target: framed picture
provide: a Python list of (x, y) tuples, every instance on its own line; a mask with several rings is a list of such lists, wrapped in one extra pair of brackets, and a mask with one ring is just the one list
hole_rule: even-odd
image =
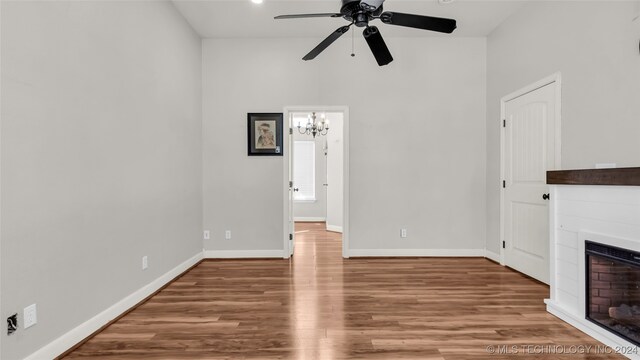
[(283, 144), (283, 113), (248, 113), (247, 117), (248, 123), (248, 156), (282, 156)]

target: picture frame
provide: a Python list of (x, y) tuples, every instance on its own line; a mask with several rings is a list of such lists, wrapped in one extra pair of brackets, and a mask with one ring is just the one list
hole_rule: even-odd
[(248, 145), (248, 156), (283, 156), (283, 113), (247, 113)]

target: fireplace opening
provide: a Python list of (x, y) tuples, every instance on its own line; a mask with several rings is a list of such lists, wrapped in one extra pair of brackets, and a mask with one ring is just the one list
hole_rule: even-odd
[(628, 340), (636, 345), (640, 345), (640, 253), (629, 250), (593, 242), (585, 241), (586, 269), (586, 319)]

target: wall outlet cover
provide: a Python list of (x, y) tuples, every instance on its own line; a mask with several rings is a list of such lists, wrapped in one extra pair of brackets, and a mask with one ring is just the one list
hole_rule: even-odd
[(407, 236), (407, 229), (401, 229), (401, 236), (402, 238), (406, 238)]
[(142, 270), (146, 270), (148, 267), (148, 258), (147, 256), (143, 256), (142, 259)]
[(209, 240), (210, 238), (210, 232), (209, 230), (205, 230), (203, 233), (203, 237), (205, 240)]
[(231, 232), (230, 230), (226, 230), (225, 233), (225, 238), (226, 240), (230, 240), (231, 238)]
[(32, 304), (27, 307), (25, 307), (23, 311), (24, 327), (26, 329), (36, 324), (37, 322), (37, 311), (36, 304)]

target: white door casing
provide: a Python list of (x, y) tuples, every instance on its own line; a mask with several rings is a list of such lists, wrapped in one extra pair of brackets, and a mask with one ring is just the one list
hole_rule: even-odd
[(504, 243), (501, 252), (501, 260), (503, 264), (545, 283), (549, 283), (550, 264), (549, 259), (550, 246), (549, 215), (549, 200), (543, 196), (550, 193), (546, 181), (546, 171), (560, 168), (560, 75), (557, 74), (501, 99), (503, 125), (501, 137), (502, 149), (501, 163), (503, 186), (501, 197), (501, 232)]

